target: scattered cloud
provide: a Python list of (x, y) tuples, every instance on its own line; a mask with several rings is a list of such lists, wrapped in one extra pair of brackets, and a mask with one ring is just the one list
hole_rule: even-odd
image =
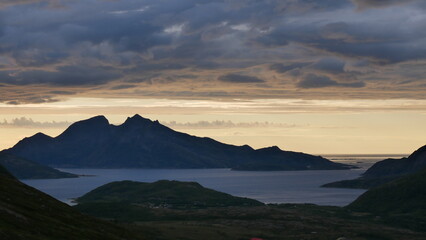
[(9, 121), (5, 120), (2, 121), (4, 122), (0, 122), (0, 127), (17, 127), (38, 128), (59, 128), (68, 127), (72, 123), (65, 121), (58, 122), (54, 121), (47, 121), (43, 122), (39, 121), (35, 121), (30, 118), (22, 117), (20, 118), (15, 118)]
[(208, 121), (188, 122), (182, 123), (174, 121), (167, 122), (161, 123), (172, 128), (250, 128), (254, 127), (261, 128), (290, 128), (299, 127), (295, 124), (287, 124), (267, 122), (238, 122), (236, 123), (232, 121), (215, 120), (217, 121)]

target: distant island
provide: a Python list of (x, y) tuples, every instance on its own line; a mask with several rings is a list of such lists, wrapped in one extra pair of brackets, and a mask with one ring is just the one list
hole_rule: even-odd
[(426, 145), (411, 153), (411, 155), (406, 158), (396, 159), (387, 159), (376, 163), (365, 172), (360, 178), (351, 180), (346, 180), (329, 183), (322, 186), (324, 187), (347, 188), (357, 188), (366, 189), (378, 186), (392, 181), (399, 178), (416, 172), (422, 169), (426, 168)]
[(125, 216), (134, 216), (138, 212), (140, 216), (148, 209), (156, 209), (160, 208), (167, 209), (180, 209), (184, 210), (193, 209), (239, 207), (246, 207), (263, 206), (264, 204), (256, 200), (242, 197), (237, 197), (210, 189), (206, 188), (195, 182), (188, 182), (161, 180), (151, 183), (128, 181), (111, 182), (95, 189), (84, 195), (76, 199), (77, 204), (76, 208), (84, 212), (104, 217), (109, 215), (109, 218), (125, 218)]
[(284, 151), (275, 146), (256, 150), (247, 145), (237, 146), (222, 143), (206, 137), (198, 137), (175, 131), (155, 121), (143, 118), (139, 114), (127, 119), (123, 124), (118, 126), (110, 124), (104, 116), (98, 116), (74, 123), (58, 136), (53, 138), (42, 133), (38, 133), (31, 137), (25, 138), (19, 142), (13, 147), (3, 152), (31, 160), (40, 164), (56, 167), (97, 168), (173, 168), (177, 169), (190, 168), (230, 168), (236, 170), (265, 171), (282, 170), (339, 170), (355, 168), (352, 166), (333, 162), (321, 157), (298, 152)]

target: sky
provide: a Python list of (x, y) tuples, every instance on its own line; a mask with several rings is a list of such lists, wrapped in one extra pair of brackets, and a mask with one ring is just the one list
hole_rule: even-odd
[(176, 130), (237, 145), (248, 144), (256, 148), (277, 145), (280, 149), (318, 154), (407, 154), (426, 144), (426, 2), (421, 0), (221, 0), (2, 0), (0, 4), (0, 149), (9, 148), (23, 138), (41, 131), (55, 137), (73, 122), (97, 115), (105, 115), (112, 124), (120, 124), (129, 116), (137, 114), (160, 122)]

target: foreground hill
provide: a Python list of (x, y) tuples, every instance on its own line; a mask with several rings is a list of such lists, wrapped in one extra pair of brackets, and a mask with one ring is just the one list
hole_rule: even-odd
[(385, 183), (392, 181), (400, 177), (410, 174), (414, 173), (426, 167), (426, 145), (413, 152), (410, 156), (406, 158), (396, 159), (387, 159), (376, 163), (365, 172), (362, 177), (357, 179), (340, 181), (327, 184), (323, 185), (323, 187), (351, 188), (361, 188), (366, 189), (378, 186)]
[(222, 207), (237, 206), (260, 206), (264, 204), (252, 199), (237, 197), (210, 189), (206, 188), (195, 182), (186, 182), (163, 180), (151, 183), (128, 181), (113, 182), (102, 186), (95, 189), (76, 200), (80, 204), (84, 204), (93, 203), (97, 204), (102, 203), (113, 203), (136, 204), (140, 206), (160, 208), (184, 208), (182, 209), (195, 208)]
[(257, 201), (233, 196), (204, 188), (197, 183), (192, 182), (160, 181), (152, 183), (145, 183), (126, 181), (108, 183), (96, 189), (77, 199), (78, 204), (75, 208), (90, 215), (123, 223), (132, 223), (139, 227), (150, 231), (149, 239), (177, 239), (196, 240), (200, 239), (209, 240), (221, 239), (226, 240), (259, 238), (264, 239), (281, 239), (290, 240), (309, 239), (324, 240), (344, 238), (356, 240), (375, 239), (423, 239), (423, 234), (403, 229), (392, 228), (371, 220), (371, 218), (359, 217), (347, 209), (336, 207), (329, 207), (299, 204), (265, 205)]
[(29, 239), (33, 240), (82, 239), (142, 239), (135, 235), (131, 235), (128, 231), (109, 223), (81, 214), (70, 206), (56, 200), (49, 196), (18, 181), (1, 166), (0, 168), (0, 239), (5, 240), (25, 240)]
[(60, 171), (47, 166), (42, 165), (35, 162), (31, 161), (9, 154), (0, 151), (0, 165), (4, 167), (14, 176), (19, 179), (43, 179), (66, 178), (73, 178), (78, 177), (77, 175)]
[(111, 125), (105, 117), (99, 116), (86, 120), (74, 123), (60, 135), (54, 138), (40, 133), (22, 140), (6, 152), (43, 164), (58, 167), (123, 168), (232, 168), (240, 170), (314, 170), (337, 169), (348, 169), (352, 166), (332, 162), (322, 157), (301, 153), (282, 151), (277, 147), (273, 147), (255, 150), (248, 146), (235, 146), (221, 143), (212, 139), (197, 137), (175, 131), (154, 121), (135, 115), (119, 126)]
[(348, 206), (349, 209), (357, 211), (374, 213), (380, 215), (385, 218), (390, 222), (396, 222), (404, 224), (408, 227), (410, 227), (426, 231), (426, 168), (416, 173), (411, 174), (369, 190)]

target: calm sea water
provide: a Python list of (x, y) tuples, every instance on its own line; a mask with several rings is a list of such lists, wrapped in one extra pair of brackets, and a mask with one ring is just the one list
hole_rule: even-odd
[(130, 180), (145, 182), (152, 182), (163, 179), (185, 181), (195, 181), (206, 187), (238, 196), (256, 199), (265, 203), (310, 203), (322, 205), (345, 206), (362, 194), (365, 190), (347, 189), (319, 188), (323, 184), (340, 180), (356, 178), (375, 162), (386, 158), (389, 156), (359, 156), (341, 155), (339, 156), (325, 156), (334, 161), (348, 163), (362, 167), (361, 169), (351, 170), (302, 171), (278, 171), (274, 172), (264, 171), (257, 172), (249, 171), (232, 171), (228, 169), (60, 169), (71, 173), (94, 176), (68, 179), (30, 180), (24, 180), (23, 182), (40, 190), (66, 203), (71, 203), (71, 199), (79, 197), (93, 189), (102, 185), (113, 181)]

